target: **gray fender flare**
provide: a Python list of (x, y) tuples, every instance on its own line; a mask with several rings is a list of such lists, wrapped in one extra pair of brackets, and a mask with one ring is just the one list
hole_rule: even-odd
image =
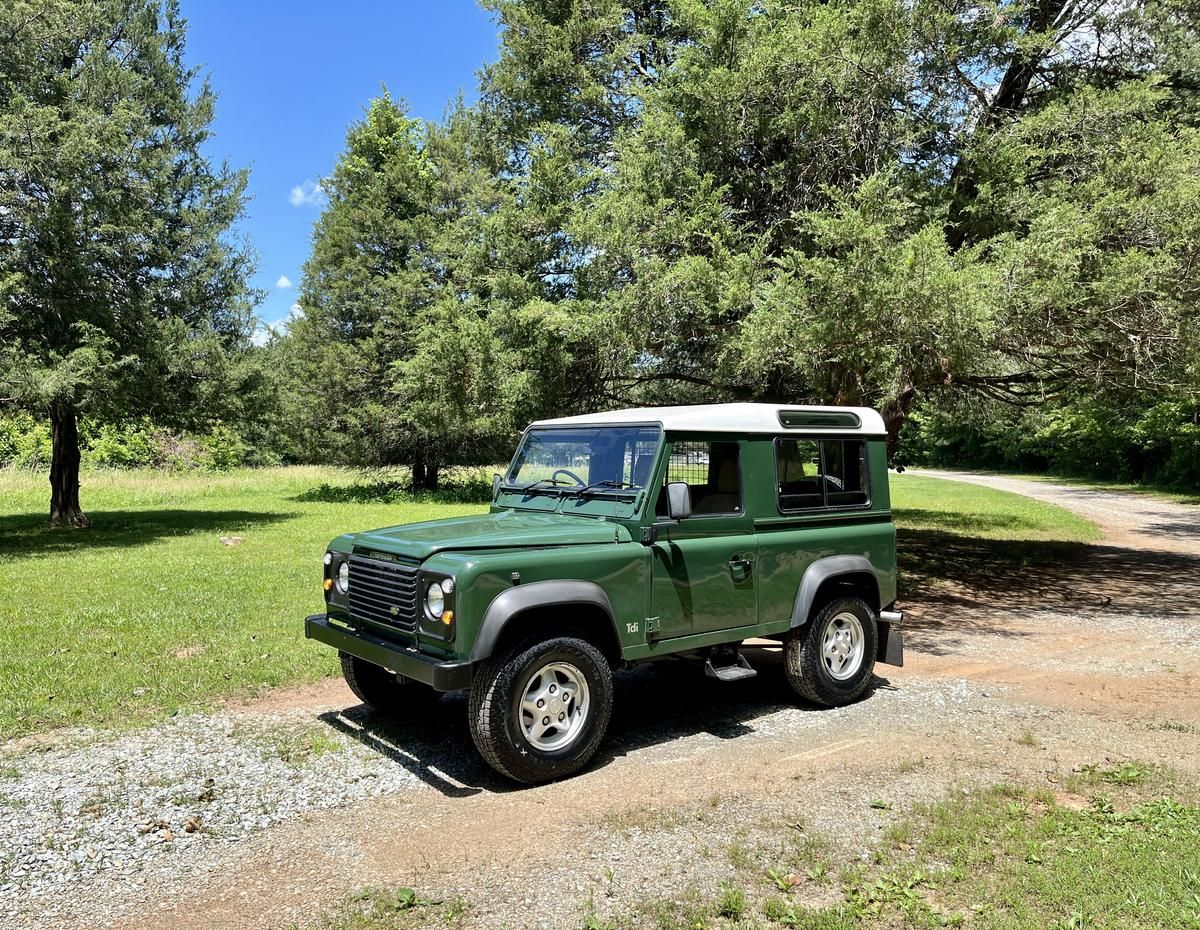
[(600, 586), (592, 582), (573, 580), (556, 580), (517, 585), (506, 590), (494, 598), (486, 609), (472, 648), (471, 661), (478, 662), (491, 656), (504, 628), (513, 617), (531, 608), (555, 605), (587, 605), (601, 608), (608, 618), (616, 637), (617, 632), (614, 612), (607, 594)]
[[(871, 562), (863, 556), (847, 555), (839, 555), (818, 559), (807, 567), (799, 585), (794, 603), (790, 626), (794, 629), (807, 623), (818, 590), (825, 581), (835, 577), (852, 573), (865, 573), (875, 579), (876, 592), (880, 591), (878, 577)], [(881, 608), (876, 595), (875, 603), (869, 604), (877, 613)]]

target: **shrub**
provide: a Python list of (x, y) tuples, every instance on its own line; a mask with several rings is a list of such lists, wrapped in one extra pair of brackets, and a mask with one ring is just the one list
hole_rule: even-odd
[(124, 423), (83, 424), (81, 431), (81, 445), (83, 449), (83, 461), (87, 466), (120, 468), (141, 467), (160, 467), (163, 463), (162, 430), (158, 429), (146, 417), (138, 420)]
[[(224, 424), (218, 424), (207, 433), (196, 435), (161, 427), (145, 417), (121, 422), (100, 422), (82, 419), (79, 426), (82, 466), (96, 468), (132, 468), (143, 467), (176, 470), (208, 469), (226, 470), (244, 465), (251, 459), (251, 451), (238, 432)], [(52, 447), (50, 425), (25, 412), (0, 417), (0, 467), (47, 469), (51, 462)]]
[(28, 413), (21, 412), (0, 418), (0, 467), (11, 467), (29, 469), (44, 469), (49, 467), (52, 448), (51, 432), (48, 422), (36, 419)]
[(221, 471), (239, 467), (246, 464), (249, 450), (238, 433), (226, 425), (219, 423), (207, 434), (199, 438), (203, 464), (210, 469)]
[(952, 403), (942, 405), (928, 404), (913, 415), (901, 433), (902, 462), (938, 466), (1045, 472), (1107, 480), (1143, 482), (1195, 491), (1200, 486), (1200, 410), (1187, 400), (1165, 399), (1149, 407), (1116, 406), (1088, 398), (1054, 403), (1031, 409), (1015, 409), (1000, 405)]

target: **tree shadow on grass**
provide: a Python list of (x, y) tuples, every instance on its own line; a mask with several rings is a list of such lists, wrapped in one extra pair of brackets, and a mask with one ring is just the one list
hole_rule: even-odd
[(362, 481), (346, 485), (336, 485), (325, 483), (298, 493), (290, 499), (302, 503), (369, 504), (486, 504), (490, 502), (492, 493), (491, 482), (478, 481), (447, 483), (438, 491), (413, 491), (410, 482), (389, 479), (376, 481)]
[(203, 533), (218, 533), (222, 535), (242, 535), (257, 527), (291, 519), (298, 514), (283, 512), (260, 512), (241, 510), (158, 509), (149, 510), (88, 511), (93, 526), (87, 529), (49, 528), (45, 514), (0, 515), (0, 557), (8, 560), (48, 556), (86, 550), (136, 547), (167, 538)]

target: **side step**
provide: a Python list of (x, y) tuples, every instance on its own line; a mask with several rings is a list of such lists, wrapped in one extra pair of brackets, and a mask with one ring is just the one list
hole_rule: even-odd
[(736, 664), (725, 666), (715, 667), (710, 659), (705, 659), (705, 672), (706, 676), (725, 682), (751, 678), (757, 676), (757, 671), (751, 667), (744, 655), (736, 653)]

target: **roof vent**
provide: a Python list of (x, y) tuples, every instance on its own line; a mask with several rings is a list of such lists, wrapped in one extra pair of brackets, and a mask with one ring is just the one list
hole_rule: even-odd
[(861, 426), (861, 421), (858, 415), (852, 412), (797, 410), (781, 410), (778, 414), (781, 425), (786, 428), (793, 429), (822, 428), (832, 429), (843, 428), (850, 428), (855, 429)]

